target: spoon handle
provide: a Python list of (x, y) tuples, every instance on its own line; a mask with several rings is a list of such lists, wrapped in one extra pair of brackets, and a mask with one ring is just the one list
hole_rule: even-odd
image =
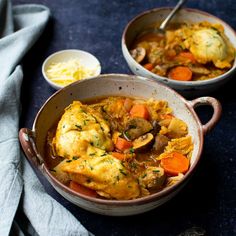
[(161, 24), (159, 28), (159, 29), (164, 30), (169, 21), (170, 21), (175, 14), (182, 6), (187, 0), (180, 0), (175, 7), (169, 14), (166, 18)]

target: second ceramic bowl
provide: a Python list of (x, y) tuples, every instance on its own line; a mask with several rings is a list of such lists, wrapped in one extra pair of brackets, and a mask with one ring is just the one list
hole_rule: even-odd
[[(129, 22), (124, 30), (122, 38), (122, 49), (123, 55), (129, 67), (134, 74), (142, 76), (153, 79), (166, 85), (174, 89), (180, 93), (185, 96), (199, 96), (206, 95), (215, 90), (218, 89), (231, 78), (233, 73), (236, 69), (236, 59), (234, 62), (233, 66), (230, 70), (223, 74), (217, 77), (208, 80), (200, 81), (177, 81), (166, 78), (155, 74), (147, 70), (142, 66), (134, 60), (129, 51), (130, 46), (136, 37), (147, 27), (163, 20), (171, 10), (171, 8), (157, 8), (145, 12), (139, 15), (133, 19)], [(224, 28), (225, 33), (235, 48), (236, 48), (236, 35), (234, 30), (226, 23), (220, 19), (208, 13), (194, 9), (189, 9), (181, 9), (174, 17), (171, 22), (175, 23), (188, 22), (195, 23), (203, 21), (207, 21), (211, 23), (217, 23), (221, 24)]]

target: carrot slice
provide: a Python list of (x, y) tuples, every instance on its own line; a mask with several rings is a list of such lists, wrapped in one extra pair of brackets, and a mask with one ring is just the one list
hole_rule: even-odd
[(180, 173), (186, 173), (189, 168), (189, 165), (190, 163), (188, 158), (182, 154), (178, 152), (170, 152), (172, 153), (167, 153), (166, 156), (161, 159), (161, 163), (160, 164), (167, 174), (174, 176), (178, 175)]
[(182, 66), (178, 66), (170, 70), (169, 74), (169, 78), (174, 80), (183, 81), (190, 81), (192, 78), (192, 72), (188, 67)]
[(132, 147), (133, 146), (132, 142), (126, 140), (120, 137), (118, 137), (116, 141), (115, 146), (118, 150), (123, 151)]
[(148, 63), (144, 65), (144, 68), (150, 71), (154, 68), (152, 63)]
[(144, 104), (136, 104), (131, 108), (130, 113), (131, 117), (139, 117), (143, 118), (147, 120), (149, 119), (149, 112), (147, 108)]
[(112, 156), (120, 160), (125, 160), (130, 158), (134, 158), (135, 156), (135, 154), (134, 153), (130, 154), (131, 153), (126, 153), (112, 152)]
[(71, 189), (79, 193), (92, 197), (97, 197), (97, 195), (96, 191), (88, 188), (82, 185), (81, 185), (74, 181), (70, 181), (69, 186)]
[(120, 160), (124, 160), (125, 158), (125, 154), (123, 153), (116, 152), (112, 152), (112, 156), (113, 156), (118, 159)]
[(176, 56), (176, 59), (182, 61), (187, 59), (188, 60), (192, 62), (193, 63), (197, 62), (196, 61), (196, 60), (194, 56), (191, 52), (183, 52), (185, 51), (181, 52)]

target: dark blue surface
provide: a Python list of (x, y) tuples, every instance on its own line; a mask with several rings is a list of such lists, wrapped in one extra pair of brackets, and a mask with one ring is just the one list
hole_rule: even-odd
[[(166, 204), (150, 212), (136, 216), (128, 217), (109, 217), (97, 215), (78, 208), (63, 198), (52, 189), (45, 179), (41, 179), (46, 189), (51, 195), (72, 212), (83, 225), (96, 235), (177, 235), (193, 227), (199, 227), (206, 232), (205, 235), (236, 235), (236, 133), (236, 78), (235, 75), (228, 84), (213, 94), (208, 94), (219, 99), (223, 107), (222, 119), (211, 133), (206, 136), (202, 159), (196, 173), (186, 187), (172, 200)], [(127, 1), (123, 0), (117, 1), (93, 0), (89, 1), (79, 0), (58, 1), (46, 0), (38, 0), (33, 3), (42, 3), (51, 9), (52, 17), (42, 37), (24, 59), (24, 82), (22, 88), (22, 105), (23, 110), (21, 122), (21, 127), (31, 127), (35, 116), (41, 106), (54, 91), (44, 80), (41, 73), (41, 68), (43, 60), (52, 53), (59, 50), (72, 48), (86, 50), (96, 55), (102, 64), (102, 73), (130, 73), (121, 51), (121, 35), (126, 24), (136, 15), (148, 9), (163, 6), (173, 6), (176, 1), (150, 0)], [(196, 1), (192, 0), (185, 4), (189, 7), (204, 10), (221, 18), (236, 29), (236, 1), (230, 0), (207, 1), (203, 0)], [(210, 109), (198, 109), (201, 118), (206, 121), (211, 115)], [(14, 0), (13, 4), (32, 3), (32, 1), (22, 0)]]

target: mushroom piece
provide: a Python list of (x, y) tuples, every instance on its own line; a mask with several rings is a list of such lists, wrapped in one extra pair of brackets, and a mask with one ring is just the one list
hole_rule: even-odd
[(167, 136), (166, 138), (166, 136), (161, 134), (157, 134), (155, 138), (155, 142), (153, 146), (153, 151), (154, 149), (155, 153), (160, 154), (162, 153), (167, 145), (169, 140)]
[(144, 151), (148, 149), (153, 143), (154, 139), (154, 137), (152, 133), (148, 133), (146, 134), (145, 134), (141, 136), (133, 141), (133, 149), (135, 152), (140, 151)]
[(161, 129), (161, 127), (158, 122), (159, 121), (155, 120), (152, 122), (153, 129), (151, 133), (155, 136), (158, 134)]
[(142, 47), (138, 47), (132, 50), (130, 50), (130, 53), (131, 55), (135, 60), (136, 61), (139, 63), (145, 58), (146, 54), (146, 50)]
[(136, 117), (131, 119), (127, 122), (125, 131), (123, 133), (124, 137), (128, 140), (133, 140), (152, 130), (153, 128), (152, 124), (148, 121), (142, 118)]
[(193, 73), (198, 74), (206, 75), (210, 74), (210, 70), (209, 70), (202, 66), (198, 65), (190, 65), (192, 64), (188, 65), (188, 66), (191, 70)]

